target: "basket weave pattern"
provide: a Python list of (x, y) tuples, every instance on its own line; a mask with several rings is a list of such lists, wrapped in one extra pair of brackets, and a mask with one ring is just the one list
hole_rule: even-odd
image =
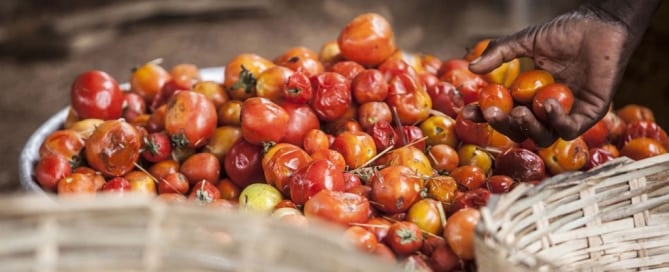
[(523, 271), (600, 271), (623, 270), (631, 271), (646, 270), (669, 271), (669, 154), (638, 161), (620, 158), (591, 171), (565, 174), (552, 177), (538, 186), (523, 184), (505, 195), (493, 196), (488, 205), (481, 210), (481, 221), (478, 226), (475, 240), (477, 261), (480, 271)]

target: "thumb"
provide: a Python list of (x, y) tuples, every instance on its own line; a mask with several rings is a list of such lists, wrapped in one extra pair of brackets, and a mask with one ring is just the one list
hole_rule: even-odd
[(473, 72), (480, 74), (484, 74), (489, 72), (500, 66), (503, 62), (507, 62), (519, 57), (527, 57), (531, 56), (534, 49), (533, 47), (534, 33), (533, 28), (530, 28), (509, 36), (491, 41), (480, 57), (472, 61), (469, 66), (469, 69)]

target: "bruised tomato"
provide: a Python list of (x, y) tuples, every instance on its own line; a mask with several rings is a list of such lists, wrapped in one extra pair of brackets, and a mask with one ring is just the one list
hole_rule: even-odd
[(303, 104), (297, 104), (288, 102), (284, 102), (280, 106), (285, 109), (289, 116), (289, 120), (286, 129), (286, 131), (281, 141), (293, 144), (302, 147), (306, 135), (311, 129), (320, 129), (320, 123), (318, 118), (310, 106)]
[(310, 82), (309, 77), (305, 74), (301, 72), (295, 72), (289, 76), (284, 86), (282, 91), (283, 97), (287, 102), (299, 104), (303, 104), (308, 102), (312, 99), (313, 93), (313, 89)]
[(339, 35), (337, 42), (342, 55), (349, 60), (355, 61), (366, 66), (372, 66), (381, 63), (393, 54), (397, 50), (391, 25), (384, 17), (374, 13), (366, 13), (357, 16), (345, 26)]
[(243, 139), (239, 139), (231, 148), (228, 154), (224, 158), (224, 164), (225, 172), (233, 183), (241, 188), (245, 187), (252, 183), (256, 183), (264, 181), (262, 166), (262, 146), (250, 144)]
[(113, 176), (122, 176), (133, 169), (140, 155), (141, 137), (137, 129), (133, 126), (122, 120), (109, 120), (101, 124), (86, 142), (85, 152), (86, 160), (90, 166), (106, 175)]
[(374, 174), (370, 181), (372, 185), (371, 199), (375, 207), (386, 213), (398, 213), (407, 211), (420, 197), (420, 193), (423, 187), (423, 183), (421, 179), (415, 175), (414, 170), (406, 166), (400, 165), (393, 165), (382, 169)]
[(419, 82), (416, 78), (411, 76), (407, 73), (401, 73), (392, 77), (389, 82), (389, 91), (386, 100), (391, 109), (395, 110), (399, 119), (402, 124), (409, 125), (415, 124), (427, 118), (429, 115), (432, 108), (432, 101), (423, 84)]
[(368, 199), (357, 194), (327, 190), (322, 190), (306, 201), (304, 208), (304, 213), (307, 218), (316, 218), (344, 226), (348, 226), (352, 223), (365, 223), (369, 219), (370, 209), (370, 203)]
[(321, 121), (333, 121), (345, 114), (352, 102), (352, 96), (350, 90), (350, 81), (340, 74), (332, 72), (325, 72), (311, 79), (314, 90), (313, 97), (310, 104)]
[(333, 163), (328, 160), (322, 159), (318, 159), (309, 162), (292, 174), (289, 178), (290, 197), (292, 201), (299, 205), (303, 204), (316, 194), (322, 190), (327, 190), (343, 192), (345, 188), (344, 176), (342, 171), (336, 167)]
[(289, 143), (279, 143), (270, 148), (265, 152), (261, 161), (262, 169), (267, 183), (276, 187), (285, 195), (289, 196), (290, 179), (293, 174), (307, 165), (311, 160), (311, 158), (304, 150), (297, 146)]
[(69, 129), (55, 131), (46, 136), (46, 137), (40, 146), (38, 151), (41, 158), (42, 157), (51, 154), (62, 156), (67, 160), (77, 160), (81, 152), (85, 145), (85, 143), (81, 136), (73, 130)]
[(388, 93), (388, 85), (382, 72), (376, 69), (368, 69), (358, 73), (356, 77), (352, 79), (351, 87), (351, 91), (356, 102), (360, 104), (376, 101), (384, 101)]
[(288, 113), (285, 109), (268, 99), (259, 97), (253, 97), (244, 101), (242, 106), (241, 119), (242, 137), (249, 143), (258, 145), (264, 142), (278, 142), (283, 138), (286, 133), (290, 117)]
[(444, 81), (440, 81), (433, 86), (427, 88), (428, 93), (433, 101), (433, 109), (441, 112), (451, 117), (452, 118), (456, 118), (457, 116), (462, 110), (465, 104), (464, 98), (461, 92), (452, 84), (448, 82)]
[(401, 142), (400, 137), (397, 132), (392, 126), (390, 122), (382, 120), (377, 122), (376, 122), (369, 128), (366, 131), (372, 138), (378, 151), (387, 150), (385, 149), (391, 148), (397, 145)]
[(214, 104), (202, 94), (190, 91), (181, 91), (174, 94), (167, 104), (167, 109), (165, 115), (165, 131), (172, 137), (173, 143), (177, 148), (183, 147), (196, 148), (204, 146), (212, 135), (217, 125), (217, 113)]

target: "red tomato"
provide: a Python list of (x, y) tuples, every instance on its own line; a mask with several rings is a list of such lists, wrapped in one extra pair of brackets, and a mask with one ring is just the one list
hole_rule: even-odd
[[(503, 112), (509, 114), (514, 106), (513, 99), (508, 89), (502, 85), (498, 84), (490, 84), (482, 89), (479, 95), (479, 101), (480, 109), (483, 111), (493, 106), (499, 108)], [(544, 103), (541, 100), (540, 103)]]
[(103, 192), (111, 192), (120, 193), (129, 192), (131, 189), (131, 185), (129, 181), (123, 177), (115, 177), (105, 183), (102, 189)]
[(545, 164), (542, 158), (534, 152), (528, 149), (515, 147), (506, 150), (496, 157), (494, 170), (495, 174), (509, 175), (513, 179), (520, 182), (525, 182), (544, 179), (545, 173)]
[(170, 100), (165, 115), (165, 130), (171, 136), (176, 147), (182, 147), (197, 148), (205, 145), (212, 135), (217, 124), (217, 113), (213, 103), (201, 94), (190, 91), (182, 91), (176, 93)]
[(370, 204), (367, 198), (355, 194), (343, 192), (339, 192), (327, 190), (321, 190), (305, 203), (304, 208), (304, 213), (307, 218), (317, 218), (340, 225), (347, 226), (352, 223), (364, 223), (368, 220), (370, 212)]
[(85, 152), (86, 160), (90, 166), (106, 175), (113, 176), (121, 176), (127, 173), (133, 169), (140, 155), (141, 137), (137, 129), (133, 126), (121, 120), (110, 120), (102, 123), (86, 142)]
[(484, 171), (479, 167), (471, 165), (464, 165), (454, 169), (449, 175), (454, 178), (459, 184), (465, 187), (469, 190), (473, 190), (481, 187), (485, 183), (486, 179), (486, 175)]
[(336, 168), (334, 164), (328, 160), (322, 159), (318, 159), (310, 162), (296, 171), (293, 175), (290, 176), (290, 181), (289, 183), (291, 200), (297, 204), (302, 205), (317, 193), (323, 190), (327, 190), (343, 192), (345, 189), (345, 183), (342, 171)]
[(266, 98), (257, 97), (253, 97), (244, 101), (242, 106), (241, 119), (242, 137), (248, 142), (252, 144), (258, 145), (264, 142), (278, 142), (285, 136), (290, 117), (285, 109)]
[(509, 192), (513, 187), (514, 186), (514, 182), (512, 178), (508, 176), (504, 175), (493, 175), (487, 178), (486, 185), (488, 189), (489, 189), (491, 193), (496, 194), (500, 194)]
[(179, 172), (183, 173), (187, 178), (191, 185), (193, 185), (197, 182), (204, 180), (216, 185), (220, 178), (221, 164), (217, 157), (210, 153), (202, 152), (201, 153), (197, 153), (190, 156), (181, 164)]
[(458, 152), (452, 147), (448, 145), (444, 144), (438, 144), (429, 147), (427, 151), (428, 158), (430, 158), (431, 166), (436, 170), (443, 173), (445, 172), (447, 173), (453, 171), (459, 164), (459, 159)]
[(445, 204), (450, 204), (455, 198), (458, 187), (457, 183), (453, 177), (447, 176), (438, 175), (428, 178), (425, 184), (426, 192), (428, 196)]
[(596, 147), (594, 148), (590, 148), (588, 153), (589, 155), (588, 160), (585, 166), (584, 167), (585, 170), (588, 170), (605, 163), (615, 158), (611, 152), (606, 149), (600, 147)]
[(455, 197), (452, 202), (448, 208), (447, 214), (450, 221), (450, 216), (458, 211), (462, 209), (468, 208), (479, 209), (482, 207), (486, 206), (489, 199), (491, 193), (488, 189), (484, 188), (476, 188), (476, 189), (463, 192), (457, 192)]
[(658, 141), (665, 149), (669, 149), (669, 138), (665, 130), (656, 123), (651, 121), (638, 120), (636, 121), (628, 122), (625, 131), (620, 138), (620, 142), (618, 143), (618, 147), (621, 148), (628, 142), (635, 138), (645, 137), (647, 138), (651, 138)]
[(423, 183), (421, 179), (415, 175), (414, 170), (408, 167), (400, 165), (394, 165), (382, 169), (374, 174), (370, 181), (372, 185), (371, 199), (376, 208), (386, 213), (397, 213), (407, 211), (420, 197)]
[(433, 101), (433, 109), (441, 112), (455, 119), (462, 110), (465, 104), (463, 95), (454, 85), (448, 82), (444, 81), (440, 81), (435, 85), (427, 88), (428, 93)]
[(480, 92), (484, 87), (488, 85), (481, 75), (476, 74), (472, 72), (468, 69), (454, 69), (447, 72), (440, 77), (441, 80), (448, 82), (457, 87), (458, 91), (462, 94), (465, 105), (473, 102), (478, 101)]
[(346, 229), (344, 233), (344, 237), (349, 241), (353, 243), (357, 248), (365, 252), (371, 253), (375, 251), (379, 243), (376, 237), (373, 233), (366, 229), (360, 226), (351, 226)]
[(390, 122), (381, 120), (381, 121), (376, 122), (369, 128), (366, 131), (372, 138), (378, 151), (381, 151), (394, 146), (399, 145), (401, 141), (400, 137), (397, 132), (392, 126)]
[(340, 61), (329, 67), (328, 71), (340, 74), (347, 78), (350, 82), (361, 72), (365, 70), (365, 67), (358, 63), (353, 61)]
[(116, 80), (110, 75), (104, 72), (92, 70), (80, 74), (75, 80), (71, 88), (71, 105), (78, 117), (82, 119), (93, 118), (107, 120), (116, 119), (121, 118), (124, 98)]
[(299, 104), (303, 104), (308, 103), (312, 99), (313, 93), (313, 89), (310, 81), (308, 76), (304, 73), (300, 72), (296, 72), (289, 76), (283, 88), (283, 98), (288, 102)]
[(211, 183), (205, 180), (202, 180), (193, 185), (191, 192), (187, 198), (195, 200), (200, 204), (209, 204), (213, 202), (218, 199), (222, 199), (220, 193), (217, 187)]
[(97, 190), (96, 185), (94, 180), (95, 174), (73, 173), (72, 174), (63, 178), (58, 181), (57, 187), (57, 191), (59, 195), (93, 195)]
[(169, 137), (165, 133), (159, 132), (154, 132), (145, 137), (143, 146), (142, 157), (146, 160), (150, 162), (157, 162), (169, 159), (170, 158), (172, 149)]
[(266, 183), (275, 186), (283, 194), (287, 196), (290, 195), (290, 190), (291, 178), (296, 172), (309, 164), (312, 159), (304, 150), (297, 146), (289, 143), (279, 143), (267, 150), (262, 157), (261, 163)]
[(362, 185), (362, 182), (360, 178), (356, 175), (350, 172), (343, 172), (344, 182), (345, 186), (344, 187), (345, 191), (347, 191), (353, 187)]
[(588, 147), (593, 148), (600, 147), (607, 143), (609, 131), (608, 132), (606, 122), (602, 119), (596, 123), (590, 128), (581, 136), (588, 146)]
[(487, 146), (490, 140), (493, 130), (491, 126), (486, 122), (476, 122), (463, 118), (461, 114), (458, 114), (455, 121), (455, 132), (458, 138), (462, 143), (467, 144), (472, 144), (480, 146)]
[(466, 60), (461, 58), (453, 58), (447, 60), (443, 62), (442, 63), (439, 67), (436, 75), (440, 77), (452, 70), (468, 69), (469, 65), (469, 61)]
[(655, 122), (654, 114), (650, 108), (641, 105), (633, 104), (629, 104), (619, 109), (614, 112), (626, 123), (631, 123), (637, 121), (646, 121)]
[(285, 134), (280, 142), (290, 143), (302, 147), (306, 135), (311, 129), (320, 129), (320, 123), (318, 118), (310, 106), (305, 104), (297, 104), (286, 102), (281, 104), (281, 107), (285, 109), (289, 116), (289, 120), (287, 125)]
[(288, 68), (281, 66), (275, 66), (267, 69), (258, 75), (255, 88), (256, 92), (255, 96), (266, 98), (276, 103), (280, 103), (283, 99), (283, 95), (285, 86), (288, 81), (289, 77), (295, 72)]
[(312, 159), (325, 159), (329, 161), (334, 164), (336, 169), (340, 171), (346, 171), (347, 164), (346, 163), (344, 156), (339, 152), (332, 149), (325, 149), (327, 150), (322, 150), (315, 152), (311, 154)]
[(179, 172), (174, 172), (167, 175), (159, 180), (158, 187), (158, 194), (173, 193), (178, 193), (184, 195), (189, 191), (190, 187), (190, 183), (187, 177), (183, 174)]
[(124, 118), (129, 122), (133, 122), (139, 117), (147, 113), (147, 108), (145, 100), (139, 95), (135, 93), (129, 92), (123, 92), (124, 100), (124, 104), (122, 116)]
[(34, 169), (35, 177), (40, 186), (45, 189), (52, 192), (56, 191), (59, 180), (71, 174), (72, 168), (67, 158), (56, 154), (48, 154), (41, 157)]
[(400, 255), (407, 255), (418, 251), (423, 246), (423, 236), (420, 228), (415, 223), (406, 221), (400, 221), (392, 224), (388, 231), (388, 235), (385, 240), (394, 252)]
[(360, 104), (367, 102), (378, 101), (383, 101), (386, 99), (388, 92), (388, 85), (382, 72), (376, 69), (368, 69), (360, 72), (351, 82), (351, 91), (356, 101)]
[(546, 166), (554, 176), (563, 172), (580, 170), (587, 163), (589, 155), (588, 154), (588, 147), (581, 137), (578, 137), (573, 140), (567, 141), (560, 138), (554, 142), (551, 146), (539, 149), (538, 153), (544, 161)]
[(220, 180), (217, 187), (219, 190), (221, 194), (221, 198), (238, 202), (241, 191), (241, 188), (233, 183), (229, 178), (225, 178)]
[(203, 150), (207, 152), (211, 153), (217, 157), (219, 161), (223, 161), (224, 157), (230, 150), (233, 144), (242, 137), (241, 128), (238, 126), (229, 126), (221, 126), (216, 128), (212, 136)]
[(566, 85), (558, 83), (552, 83), (539, 88), (533, 98), (532, 106), (532, 110), (539, 120), (547, 121), (548, 119), (546, 111), (544, 108), (545, 106), (545, 101), (548, 99), (553, 99), (557, 101), (562, 107), (564, 113), (568, 115), (571, 110), (572, 106), (574, 102), (574, 97), (570, 89)]
[(351, 169), (355, 169), (363, 165), (377, 154), (376, 146), (375, 146), (373, 138), (368, 134), (364, 132), (358, 131), (356, 132), (346, 131), (336, 136), (331, 148), (339, 152), (343, 155), (347, 165)]
[(390, 79), (388, 96), (386, 100), (391, 109), (394, 108), (397, 112), (398, 117), (403, 125), (410, 125), (418, 123), (428, 117), (432, 108), (432, 100), (422, 84), (415, 78), (406, 73), (402, 73), (394, 76)]
[(168, 174), (176, 172), (180, 171), (179, 170), (180, 164), (178, 161), (172, 160), (165, 160), (156, 163), (150, 166), (148, 170), (150, 174), (158, 180), (162, 179), (164, 177)]
[(331, 72), (325, 72), (312, 79), (312, 84), (314, 88), (314, 92), (311, 105), (321, 121), (333, 121), (345, 114), (352, 102), (352, 99), (350, 89), (350, 81), (343, 76), (339, 74)]
[(262, 166), (262, 146), (250, 144), (243, 139), (240, 139), (231, 147), (230, 152), (224, 157), (224, 167), (226, 173), (233, 183), (241, 188), (245, 188), (247, 185), (264, 181)]
[(621, 119), (617, 114), (612, 111), (608, 111), (602, 119), (606, 125), (608, 132), (608, 138), (609, 142), (615, 144), (619, 143), (620, 139), (625, 131), (627, 126), (626, 122)]
[(370, 66), (376, 65), (382, 62), (394, 53), (397, 49), (395, 44), (393, 31), (389, 22), (383, 17), (374, 13), (366, 13), (357, 16), (345, 26), (339, 35), (337, 42), (342, 54), (346, 59), (358, 62), (363, 65)]
[(318, 151), (325, 150), (329, 149), (329, 138), (327, 134), (323, 131), (319, 129), (312, 129), (308, 131), (303, 140), (303, 148), (307, 153), (312, 154)]
[(629, 157), (634, 160), (640, 160), (646, 158), (663, 154), (665, 154), (667, 151), (661, 143), (654, 139), (645, 137), (638, 137), (640, 138), (635, 138), (629, 141), (624, 145), (620, 151), (620, 155)]
[(49, 154), (53, 154), (61, 156), (68, 160), (77, 160), (81, 152), (85, 145), (85, 143), (81, 136), (73, 130), (69, 129), (62, 130), (58, 130), (49, 134), (44, 140), (40, 146), (38, 151), (41, 158)]
[(358, 108), (357, 113), (357, 119), (362, 129), (365, 130), (369, 129), (375, 122), (381, 121), (392, 122), (392, 113), (387, 103), (383, 102), (375, 101), (362, 103)]
[(314, 51), (305, 47), (294, 47), (289, 49), (274, 60), (274, 63), (281, 66), (287, 67), (297, 72), (302, 72), (308, 77), (316, 76), (324, 72), (324, 68), (322, 64), (319, 59), (319, 55)]
[(474, 258), (474, 229), (480, 218), (480, 212), (476, 209), (470, 208), (466, 208), (460, 210), (449, 217), (446, 226), (445, 225), (444, 237), (447, 241), (450, 247), (456, 255), (465, 260), (470, 260)]
[(170, 80), (171, 76), (165, 69), (155, 62), (149, 62), (142, 65), (132, 72), (131, 79), (130, 78), (131, 91), (138, 94), (143, 97), (148, 104), (152, 104), (154, 100), (159, 94), (164, 84)]

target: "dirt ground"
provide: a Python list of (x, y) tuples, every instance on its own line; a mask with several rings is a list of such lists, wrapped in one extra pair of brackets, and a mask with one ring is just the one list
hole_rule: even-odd
[[(0, 169), (0, 191), (12, 192), (18, 189), (18, 156), (28, 138), (45, 120), (69, 104), (69, 86), (78, 73), (91, 69), (107, 71), (120, 82), (128, 81), (132, 67), (155, 58), (163, 58), (165, 67), (184, 62), (192, 63), (201, 67), (222, 66), (235, 55), (244, 52), (253, 52), (271, 59), (291, 47), (300, 45), (316, 50), (325, 42), (336, 38), (344, 24), (356, 15), (365, 12), (377, 12), (387, 17), (393, 24), (399, 46), (404, 50), (430, 53), (443, 59), (462, 56), (466, 47), (481, 37), (502, 35), (518, 29), (525, 25), (545, 20), (575, 5), (575, 1), (368, 1), (303, 0), (297, 1), (271, 1), (271, 6), (261, 11), (227, 12), (202, 17), (186, 18), (182, 17), (153, 19), (126, 25), (119, 29), (117, 35), (106, 43), (77, 53), (59, 57), (23, 59), (8, 51), (0, 59), (0, 127), (3, 132), (0, 137)], [(642, 67), (632, 74), (636, 78), (623, 86), (628, 89), (645, 88), (660, 88), (654, 96), (661, 95), (662, 99), (648, 99), (654, 102), (653, 107), (662, 107), (667, 101), (667, 54), (656, 49), (667, 42), (667, 30), (658, 27), (651, 39), (642, 46), (643, 51), (632, 65)], [(517, 9), (511, 9), (510, 3), (534, 3), (529, 7), (532, 15), (520, 16)], [(665, 77), (653, 76), (659, 68)], [(626, 96), (626, 103), (640, 97)], [(659, 80), (651, 84), (649, 78)]]

